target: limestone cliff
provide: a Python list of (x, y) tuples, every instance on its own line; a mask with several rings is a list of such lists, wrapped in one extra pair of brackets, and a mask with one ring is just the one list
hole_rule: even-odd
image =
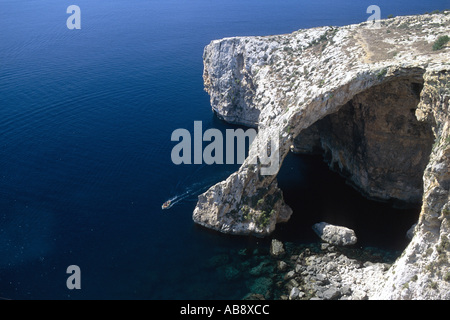
[(402, 255), (391, 268), (386, 277), (384, 284), (373, 298), (378, 299), (450, 299), (450, 193), (450, 130), (449, 126), (450, 70), (442, 70), (424, 74), (425, 84), (417, 113), (418, 118), (431, 123), (435, 132), (436, 138), (430, 158), (424, 174), (424, 184), (423, 205), (418, 224), (415, 229), (415, 234), (411, 242)]
[[(320, 152), (325, 155), (331, 167), (341, 172), (355, 187), (368, 196), (381, 199), (393, 199), (405, 202), (423, 202), (422, 212), (413, 240), (402, 256), (386, 275), (386, 285), (378, 291), (376, 298), (450, 298), (449, 249), (449, 169), (448, 151), (450, 146), (448, 114), (450, 59), (449, 47), (433, 52), (433, 44), (439, 36), (450, 34), (450, 12), (443, 14), (401, 17), (382, 21), (380, 29), (369, 23), (339, 27), (324, 27), (298, 31), (288, 35), (228, 38), (211, 42), (204, 50), (204, 81), (214, 112), (225, 121), (259, 128), (258, 141), (267, 141), (268, 137), (279, 139), (280, 166), (288, 152)], [(269, 235), (275, 228), (277, 223), (288, 221), (293, 211), (284, 203), (282, 192), (277, 186), (276, 175), (262, 175), (261, 165), (249, 156), (238, 171), (200, 196), (193, 214), (194, 221), (206, 227), (233, 234)], [(251, 145), (250, 155), (257, 155), (258, 143)]]

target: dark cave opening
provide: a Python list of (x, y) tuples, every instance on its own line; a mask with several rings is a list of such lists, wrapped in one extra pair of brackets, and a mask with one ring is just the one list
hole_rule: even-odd
[(312, 225), (322, 221), (354, 229), (359, 240), (356, 247), (373, 247), (394, 251), (403, 251), (411, 239), (406, 238), (407, 231), (417, 222), (420, 213), (423, 190), (423, 173), (428, 162), (434, 140), (430, 125), (417, 121), (415, 114), (423, 87), (423, 82), (417, 76), (393, 79), (369, 89), (357, 95), (336, 112), (325, 117), (301, 132), (294, 142), (292, 149), (296, 154), (291, 153), (285, 158), (277, 178), (286, 203), (294, 210), (289, 223), (278, 225), (274, 237), (287, 240), (304, 242), (321, 240), (313, 233)]
[(403, 209), (394, 207), (392, 201), (377, 201), (368, 199), (346, 182), (339, 173), (331, 171), (322, 156), (298, 155), (290, 153), (285, 159), (282, 167), (278, 175), (278, 183), (283, 192), (285, 202), (292, 208), (294, 212), (289, 222), (278, 225), (273, 237), (281, 240), (305, 243), (321, 241), (312, 229), (313, 224), (324, 221), (332, 224), (345, 226), (354, 230), (358, 238), (357, 247), (373, 247), (393, 251), (402, 251), (410, 241), (406, 236), (407, 231), (418, 219), (420, 211), (420, 204)]

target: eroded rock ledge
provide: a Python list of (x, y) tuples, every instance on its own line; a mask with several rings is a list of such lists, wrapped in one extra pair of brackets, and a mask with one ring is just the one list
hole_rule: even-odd
[[(449, 239), (450, 218), (449, 189), (450, 185), (449, 160), (450, 139), (448, 115), (449, 109), (450, 48), (446, 47), (438, 51), (432, 51), (433, 42), (440, 36), (450, 34), (450, 13), (403, 17), (382, 21), (379, 30), (366, 23), (341, 27), (324, 27), (298, 31), (288, 35), (228, 38), (211, 42), (204, 50), (204, 81), (214, 112), (225, 121), (256, 127), (267, 136), (279, 137), (281, 161), (291, 150), (306, 152), (318, 151), (326, 154), (331, 167), (343, 173), (354, 186), (370, 197), (424, 203), (413, 240), (402, 256), (387, 273), (385, 284), (372, 297), (389, 299), (400, 298), (450, 298)], [(238, 171), (200, 196), (192, 217), (196, 223), (225, 233), (264, 236), (273, 232), (277, 223), (288, 221), (293, 211), (283, 202), (282, 191), (277, 187), (276, 175), (262, 176), (260, 166), (253, 165), (248, 158)]]

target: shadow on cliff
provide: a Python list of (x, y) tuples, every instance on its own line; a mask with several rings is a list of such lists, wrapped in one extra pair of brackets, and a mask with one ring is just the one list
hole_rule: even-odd
[(294, 210), (290, 222), (278, 225), (273, 237), (286, 241), (301, 242), (313, 242), (318, 240), (311, 227), (315, 223), (323, 221), (333, 224), (345, 226), (354, 229), (358, 238), (357, 247), (363, 247), (370, 246), (386, 250), (401, 251), (410, 243), (406, 236), (406, 232), (418, 219), (420, 211), (420, 205), (406, 209), (397, 209), (389, 202), (381, 202), (367, 199), (352, 187), (337, 173), (331, 171), (321, 156), (312, 156), (289, 154), (285, 160), (278, 176), (279, 187), (283, 190), (285, 202)]

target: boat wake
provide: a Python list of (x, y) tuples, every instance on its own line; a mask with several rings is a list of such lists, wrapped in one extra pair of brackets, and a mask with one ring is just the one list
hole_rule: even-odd
[(162, 209), (169, 209), (173, 207), (175, 205), (184, 201), (196, 201), (198, 196), (209, 188), (209, 185), (199, 187), (198, 185), (201, 183), (198, 183), (189, 188), (185, 191), (168, 199), (162, 206)]
[[(175, 205), (180, 203), (189, 201), (196, 202), (198, 196), (209, 189), (213, 185), (219, 181), (223, 180), (228, 175), (224, 174), (220, 176), (212, 175), (204, 170), (208, 169), (206, 165), (203, 165), (183, 179), (178, 182), (174, 189), (173, 193), (177, 195), (171, 197), (162, 205), (162, 209), (170, 209)], [(204, 179), (198, 182), (192, 183), (192, 180), (196, 179), (200, 176)]]

